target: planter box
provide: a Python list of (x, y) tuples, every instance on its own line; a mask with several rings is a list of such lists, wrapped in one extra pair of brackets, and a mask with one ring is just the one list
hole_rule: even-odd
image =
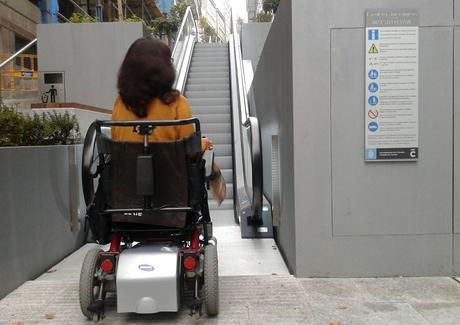
[(40, 114), (48, 112), (56, 112), (61, 115), (67, 112), (72, 116), (74, 116), (77, 118), (80, 128), (80, 132), (83, 140), (89, 127), (96, 119), (103, 120), (110, 120), (112, 111), (104, 109), (81, 104), (79, 103), (54, 103), (52, 104), (32, 104), (32, 112), (35, 113)]
[(34, 278), (83, 245), (84, 241), (83, 227), (85, 211), (80, 178), (82, 145), (70, 146), (3, 147), (0, 148), (0, 237), (4, 243), (0, 263), (0, 299), (26, 281)]

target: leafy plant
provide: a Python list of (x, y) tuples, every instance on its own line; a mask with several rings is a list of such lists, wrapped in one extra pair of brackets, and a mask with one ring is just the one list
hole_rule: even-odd
[(13, 108), (6, 105), (0, 99), (0, 146), (6, 146), (13, 145), (21, 143), (22, 133), (25, 123), (25, 121), (22, 115), (16, 112)]
[(97, 19), (87, 15), (84, 15), (80, 13), (73, 13), (69, 20), (72, 23), (92, 23), (97, 22)]
[(23, 146), (46, 145), (69, 144), (75, 144), (80, 142), (81, 138), (80, 130), (78, 122), (75, 116), (72, 116), (67, 112), (60, 114), (56, 112), (49, 112), (40, 114), (27, 115), (19, 113), (15, 109), (4, 104), (0, 98), (0, 146)]
[(129, 17), (123, 22), (141, 22), (146, 26), (150, 33), (154, 33), (155, 32), (155, 28), (152, 24), (148, 24), (145, 20), (135, 15), (133, 15)]
[(271, 22), (273, 18), (273, 14), (269, 12), (261, 12), (257, 14), (256, 19), (257, 22)]
[(74, 144), (79, 142), (81, 137), (79, 125), (75, 115), (69, 116), (71, 115), (67, 112), (60, 114), (55, 111), (49, 112), (44, 116), (46, 137), (48, 144)]
[(215, 30), (207, 21), (206, 17), (202, 16), (199, 19), (199, 26), (203, 33), (203, 39), (206, 41), (210, 39), (213, 40), (217, 41), (218, 36), (216, 31)]
[(280, 2), (280, 0), (264, 0), (263, 3), (263, 11), (266, 13), (276, 14), (276, 12)]
[(157, 35), (161, 37), (165, 35), (167, 36), (169, 40), (171, 40), (173, 33), (178, 31), (178, 23), (176, 19), (174, 18), (158, 17), (152, 21), (152, 24), (154, 28)]
[(176, 19), (179, 23), (179, 25), (182, 21), (188, 6), (193, 6), (193, 2), (189, 0), (183, 0), (176, 3), (176, 4), (172, 6), (170, 11), (171, 15), (171, 17)]

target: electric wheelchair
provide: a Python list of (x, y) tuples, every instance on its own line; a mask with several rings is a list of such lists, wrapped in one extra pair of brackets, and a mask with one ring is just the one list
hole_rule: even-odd
[[(89, 225), (94, 240), (100, 244), (110, 245), (109, 249), (92, 248), (86, 255), (81, 269), (79, 289), (81, 311), (89, 319), (98, 320), (104, 317), (107, 292), (116, 294), (117, 312), (151, 313), (164, 312), (178, 312), (184, 292), (193, 293), (189, 305), (191, 315), (201, 315), (203, 305), (210, 317), (218, 314), (218, 275), (217, 242), (212, 233), (212, 224), (208, 207), (206, 185), (212, 170), (213, 154), (202, 154), (200, 124), (197, 118), (182, 120), (164, 121), (95, 121), (89, 128), (84, 142), (82, 168), (82, 184), (87, 210), (85, 226)], [(196, 131), (185, 139), (167, 142), (149, 142), (149, 137), (157, 127), (176, 126), (194, 123)], [(125, 142), (112, 140), (109, 134), (112, 127), (128, 127), (142, 136), (144, 142)]]

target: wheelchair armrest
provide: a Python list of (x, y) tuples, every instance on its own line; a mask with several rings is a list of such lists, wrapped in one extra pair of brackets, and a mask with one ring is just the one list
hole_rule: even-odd
[(103, 126), (101, 128), (101, 133), (106, 137), (109, 139), (111, 139), (112, 138), (111, 133), (111, 127), (107, 127)]
[(213, 171), (212, 167), (214, 162), (214, 154), (213, 150), (206, 150), (203, 154), (203, 158), (202, 158), (205, 162), (205, 177), (206, 179), (210, 177), (212, 175)]

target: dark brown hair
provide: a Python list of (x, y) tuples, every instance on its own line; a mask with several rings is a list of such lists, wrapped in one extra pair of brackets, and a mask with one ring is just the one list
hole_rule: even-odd
[(144, 37), (135, 41), (129, 48), (119, 71), (117, 85), (119, 92), (121, 98), (126, 107), (139, 117), (143, 117), (147, 116), (148, 110), (148, 106), (152, 99), (157, 98), (161, 99), (166, 104), (170, 104), (176, 100), (179, 95), (179, 91), (172, 89), (175, 78), (175, 69), (171, 61), (171, 51), (168, 45), (157, 39), (150, 37)]

